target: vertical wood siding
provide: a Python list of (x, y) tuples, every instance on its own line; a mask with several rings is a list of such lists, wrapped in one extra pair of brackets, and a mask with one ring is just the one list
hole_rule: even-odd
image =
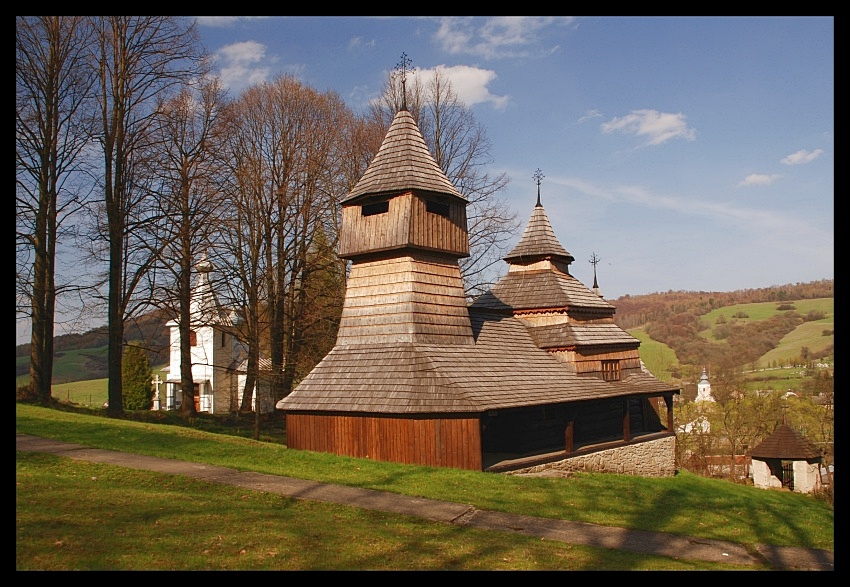
[(342, 207), (342, 229), (340, 235), (340, 257), (347, 258), (363, 254), (410, 246), (443, 252), (462, 257), (468, 256), (469, 250), (465, 204), (454, 200), (448, 201), (449, 217), (426, 211), (426, 196), (408, 192), (389, 199), (389, 208), (387, 213), (362, 216), (360, 204), (350, 205)]
[(576, 351), (574, 358), (577, 374), (593, 374), (602, 377), (602, 361), (615, 359), (620, 361), (620, 366), (621, 378), (625, 378), (631, 371), (640, 370), (640, 363), (639, 350), (633, 350), (619, 351), (604, 353), (599, 353), (591, 355), (583, 355)]
[(287, 446), (294, 449), (307, 450), (385, 461), (476, 470), (483, 470), (479, 420), (477, 416), (404, 417), (400, 416), (365, 416), (336, 414), (328, 415), (305, 413), (286, 413)]

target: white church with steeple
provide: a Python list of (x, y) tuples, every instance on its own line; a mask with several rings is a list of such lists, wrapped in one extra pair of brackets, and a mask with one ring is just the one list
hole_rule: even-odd
[(697, 395), (694, 401), (709, 401), (714, 402), (715, 400), (711, 393), (711, 387), (706, 370), (704, 367), (697, 387)]
[[(240, 315), (234, 310), (225, 309), (219, 302), (209, 276), (213, 267), (205, 254), (195, 267), (199, 277), (191, 293), (190, 310), (190, 337), (192, 374), (196, 411), (214, 414), (229, 413), (238, 410), (247, 375), (247, 347), (233, 334), (241, 321)], [(183, 401), (181, 385), (180, 329), (177, 319), (171, 319), (166, 324), (170, 331), (169, 366), (165, 369), (167, 376), (165, 383), (165, 401), (159, 403), (163, 409), (170, 410), (179, 408)], [(252, 400), (252, 409), (256, 408), (257, 388), (261, 399), (261, 411), (266, 414), (274, 409), (268, 382), (261, 377), (256, 386)]]

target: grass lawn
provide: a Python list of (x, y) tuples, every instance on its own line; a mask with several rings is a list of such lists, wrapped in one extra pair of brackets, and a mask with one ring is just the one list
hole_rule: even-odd
[[(813, 496), (761, 489), (683, 472), (669, 478), (644, 478), (626, 475), (578, 473), (566, 478), (532, 478), (445, 468), (397, 464), (289, 449), (283, 444), (203, 431), (193, 423), (170, 425), (111, 418), (27, 405), (16, 404), (16, 431), (96, 447), (215, 465), (463, 503), (483, 509), (525, 515), (554, 518), (736, 542), (747, 545), (764, 544), (834, 549), (834, 509), (830, 504)], [(99, 492), (89, 486), (84, 499), (95, 499)], [(140, 516), (137, 523), (155, 523), (155, 517)], [(165, 517), (171, 505), (167, 499), (161, 506)], [(199, 502), (210, 499), (201, 495)], [(22, 488), (19, 480), (18, 497)]]
[(247, 490), (188, 478), (77, 461), (50, 455), (18, 453), (16, 463), (16, 570), (734, 570), (739, 567), (581, 546), (520, 535), (466, 528), (410, 517)]

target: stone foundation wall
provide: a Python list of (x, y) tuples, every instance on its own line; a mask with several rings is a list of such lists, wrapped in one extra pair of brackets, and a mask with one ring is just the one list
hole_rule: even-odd
[(511, 471), (506, 474), (522, 475), (563, 472), (594, 472), (615, 473), (649, 477), (668, 477), (676, 474), (675, 456), (675, 437), (671, 436), (663, 438), (614, 448), (535, 466)]

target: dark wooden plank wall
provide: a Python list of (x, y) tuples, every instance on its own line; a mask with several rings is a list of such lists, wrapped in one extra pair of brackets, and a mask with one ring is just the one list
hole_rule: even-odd
[[(662, 431), (665, 427), (660, 423), (658, 415), (646, 399), (636, 398), (611, 398), (611, 399), (570, 405), (562, 404), (509, 409), (485, 416), (483, 420), (485, 432), (483, 448), (485, 452), (527, 453), (546, 448), (565, 448), (566, 429), (572, 424), (572, 437), (575, 444), (579, 445), (623, 439), (627, 427), (630, 435)], [(625, 419), (627, 402), (629, 406), (628, 420)]]
[(316, 451), (383, 461), (478, 470), (483, 470), (479, 420), (476, 416), (441, 417), (435, 418), (391, 416), (299, 413), (286, 413), (287, 444), (290, 448)]

